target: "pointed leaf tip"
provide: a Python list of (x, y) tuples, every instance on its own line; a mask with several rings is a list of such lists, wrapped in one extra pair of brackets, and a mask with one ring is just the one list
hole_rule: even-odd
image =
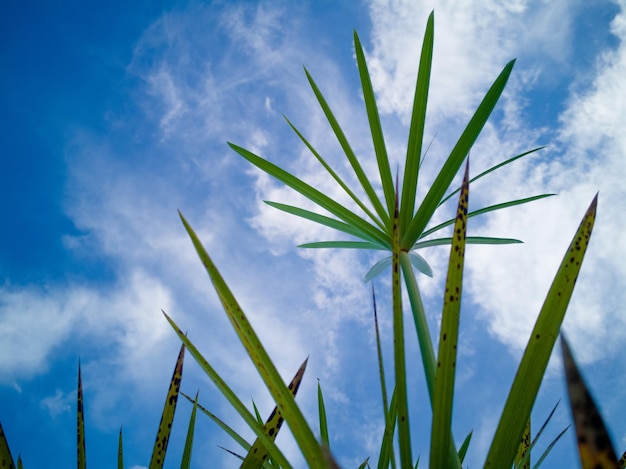
[(610, 437), (599, 411), (584, 380), (577, 366), (568, 343), (563, 334), (561, 334), (561, 346), (571, 410), (576, 430), (581, 463), (583, 469), (616, 469), (620, 468)]

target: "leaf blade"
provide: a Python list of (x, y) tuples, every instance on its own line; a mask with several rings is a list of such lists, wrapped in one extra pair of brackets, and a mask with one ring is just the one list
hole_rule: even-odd
[[(414, 214), (418, 175), (419, 171), (424, 130), (433, 53), (434, 35), (434, 12), (431, 12), (428, 18), (421, 51), (416, 84), (407, 146), (407, 150), (400, 203), (400, 226), (403, 233), (409, 225)], [(404, 242), (400, 243), (404, 246)]]
[(556, 340), (585, 254), (595, 221), (597, 206), (597, 194), (587, 210), (573, 238), (557, 271), (530, 336), (508, 396), (487, 457), (485, 467), (511, 467), (515, 456), (517, 443), (521, 438)]
[(318, 442), (291, 394), (259, 339), (231, 291), (195, 233), (184, 217), (180, 214), (181, 219), (204, 266), (212, 282), (229, 320), (252, 361), (277, 405), (283, 417), (287, 422), (307, 463), (313, 467), (323, 467), (325, 457)]
[[(395, 194), (391, 171), (379, 114), (373, 88), (364, 53), (358, 34), (354, 31), (354, 44), (362, 90), (376, 157), (384, 195), (387, 207), (387, 211), (389, 214), (393, 213)], [(388, 223), (390, 222), (390, 217), (387, 217)]]
[(391, 243), (387, 236), (377, 228), (343, 206), (295, 176), (270, 162), (241, 147), (229, 142), (228, 145), (236, 152), (242, 156), (259, 169), (267, 173), (303, 195), (318, 205), (345, 222), (365, 233), (372, 239), (382, 244), (390, 247)]
[(461, 165), (483, 128), (496, 105), (505, 87), (515, 62), (513, 59), (503, 69), (490, 88), (470, 120), (426, 195), (422, 203), (403, 234), (401, 244), (404, 249), (408, 249), (417, 241), (439, 204)]
[[(454, 389), (456, 369), (458, 334), (459, 329), (466, 233), (467, 229), (469, 190), (469, 161), (466, 166), (463, 184), (459, 199), (453, 239), (451, 247), (444, 297), (434, 387), (433, 409), (431, 437), (430, 466), (435, 468), (460, 466), (457, 452), (450, 453), (450, 449), (453, 444), (453, 437), (451, 431)], [(456, 459), (456, 464), (452, 465), (451, 457)]]
[(182, 377), (185, 347), (183, 343), (180, 349), (170, 383), (163, 410), (149, 466), (150, 469), (162, 469), (163, 467), (175, 412)]
[(570, 406), (577, 436), (578, 446), (582, 469), (620, 469), (616, 454), (609, 435), (600, 413), (578, 368), (566, 339), (561, 334), (561, 348), (566, 377)]

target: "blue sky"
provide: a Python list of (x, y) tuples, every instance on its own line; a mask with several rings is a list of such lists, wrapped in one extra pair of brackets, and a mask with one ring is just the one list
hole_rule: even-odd
[[(123, 425), (127, 468), (146, 468), (179, 343), (159, 311), (170, 313), (247, 403), (253, 399), (266, 415), (273, 406), (229, 325), (176, 214), (179, 208), (195, 227), (287, 380), (307, 355), (310, 363), (298, 399), (312, 422), (316, 417), (316, 377), (325, 391), (333, 449), (343, 467), (355, 467), (368, 456), (375, 457), (382, 426), (369, 288), (361, 279), (378, 256), (354, 252), (297, 250), (298, 243), (328, 239), (334, 234), (263, 205), (266, 199), (307, 206), (300, 197), (250, 167), (226, 146), (228, 140), (257, 152), (337, 197), (341, 196), (283, 120), (284, 113), (341, 172), (347, 166), (303, 74), (303, 64), (312, 73), (371, 175), (375, 168), (352, 46), (354, 27), (364, 44), (393, 164), (403, 160), (419, 50), (428, 13), (435, 9), (435, 50), (426, 135), (433, 139), (420, 181), (431, 179), (491, 82), (511, 57), (518, 59), (503, 99), (472, 152), (472, 174), (532, 147), (548, 145), (543, 151), (473, 186), (469, 201), (477, 207), (544, 192), (559, 193), (555, 197), (471, 221), (468, 233), (522, 238), (525, 245), (468, 248), (454, 423), (456, 440), (475, 431), (467, 461), (471, 468), (482, 464), (519, 357), (561, 257), (593, 195), (599, 190), (599, 216), (564, 326), (613, 434), (618, 453), (626, 449), (626, 382), (626, 263), (624, 180), (626, 176), (626, 4), (622, 1), (415, 2), (411, 1), (221, 2), (20, 2), (8, 0), (0, 6), (2, 116), (0, 190), (4, 221), (0, 235), (0, 419), (15, 457), (20, 453), (27, 468), (75, 465), (75, 407), (76, 367), (81, 359), (87, 415), (87, 456), (92, 469), (115, 464), (118, 429)], [(408, 335), (415, 453), (427, 458), (430, 415), (415, 338)], [(206, 418), (198, 418), (194, 467), (236, 467), (237, 461), (216, 446), (237, 447)], [(555, 356), (533, 413), (537, 427), (558, 399), (562, 401), (544, 443), (569, 423), (562, 372)], [(182, 389), (191, 394), (200, 389), (200, 402), (243, 432), (245, 428), (192, 360), (187, 360)], [(436, 276), (419, 278), (434, 330), (441, 308), (440, 296), (447, 254), (442, 248), (423, 252)], [(190, 407), (181, 401), (166, 467), (178, 467)], [(549, 467), (572, 467), (576, 460), (571, 430), (550, 455)], [(378, 308), (386, 346), (390, 346), (390, 303), (381, 292)], [(285, 452), (301, 465), (297, 447), (286, 433), (279, 438)], [(385, 277), (376, 282), (381, 291), (389, 284)]]

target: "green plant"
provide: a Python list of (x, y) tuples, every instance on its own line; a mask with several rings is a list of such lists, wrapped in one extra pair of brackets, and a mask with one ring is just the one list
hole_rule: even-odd
[[(470, 180), (468, 164), (461, 188), (450, 191), (450, 185), (498, 101), (513, 67), (514, 61), (506, 65), (487, 93), (444, 163), (421, 203), (416, 209), (416, 190), (420, 168), (433, 45), (434, 15), (430, 15), (426, 29), (418, 74), (401, 192), (393, 182), (373, 90), (359, 38), (355, 33), (355, 50), (368, 118), (379, 171), (379, 181), (385, 198), (378, 199), (372, 180), (367, 176), (321, 91), (309, 73), (305, 70), (308, 81), (369, 202), (369, 208), (326, 162), (320, 154), (291, 122), (287, 122), (320, 163), (361, 210), (365, 217), (349, 209), (290, 173), (242, 147), (229, 143), (232, 149), (254, 165), (308, 198), (331, 216), (276, 202), (266, 202), (275, 208), (340, 231), (357, 239), (311, 243), (302, 246), (310, 248), (351, 248), (387, 251), (392, 255), (375, 265), (365, 278), (371, 278), (391, 264), (392, 282), (394, 344), (393, 359), (395, 380), (391, 402), (387, 402), (382, 354), (379, 349), (385, 427), (377, 467), (396, 466), (392, 442), (397, 429), (398, 455), (400, 467), (413, 467), (415, 463), (411, 446), (406, 377), (404, 331), (402, 314), (401, 275), (409, 297), (432, 407), (432, 429), (430, 445), (430, 467), (460, 467), (471, 437), (466, 437), (458, 452), (450, 429), (454, 395), (455, 365), (463, 276), (464, 250), (466, 243), (500, 244), (518, 242), (512, 239), (466, 237), (467, 218), (551, 196), (544, 194), (498, 204), (468, 213), (469, 183), (539, 149), (538, 148), (506, 160)], [(485, 468), (529, 464), (529, 427), (530, 414), (582, 263), (595, 218), (596, 202), (594, 198), (556, 274), (532, 333), (513, 382), (485, 463)], [(212, 281), (227, 314), (288, 424), (310, 467), (327, 467), (332, 464), (301, 415), (234, 297), (188, 222), (180, 216)], [(415, 250), (440, 244), (451, 244), (451, 250), (437, 354), (431, 339), (413, 266), (427, 275), (431, 268)], [(427, 229), (434, 212), (457, 192), (459, 196), (456, 218)], [(168, 317), (183, 342), (210, 375), (215, 373), (190, 341)], [(453, 236), (430, 239), (430, 235), (453, 224)], [(275, 457), (281, 452), (273, 444), (267, 448), (273, 459), (282, 466), (291, 467)], [(262, 433), (260, 426), (250, 425), (259, 438)], [(325, 418), (320, 404), (320, 427), (324, 425)], [(248, 411), (237, 406), (244, 419)]]
[[(353, 238), (345, 241), (324, 241), (302, 245), (308, 248), (346, 248), (385, 251), (389, 254), (371, 268), (365, 277), (369, 281), (391, 265), (394, 346), (393, 351), (394, 383), (388, 390), (374, 298), (374, 320), (385, 426), (376, 467), (418, 467), (411, 443), (402, 294), (403, 285), (408, 294), (432, 409), (429, 461), (430, 468), (460, 468), (471, 443), (471, 431), (458, 445), (451, 430), (465, 247), (467, 243), (500, 244), (520, 242), (516, 239), (467, 236), (467, 221), (475, 216), (552, 196), (543, 194), (492, 205), (469, 213), (470, 183), (540, 149), (536, 148), (508, 159), (470, 179), (468, 154), (500, 98), (515, 62), (509, 62), (488, 90), (419, 205), (416, 196), (421, 164), (434, 38), (434, 14), (429, 15), (421, 53), (401, 189), (394, 184), (375, 98), (362, 46), (355, 32), (354, 42), (363, 95), (379, 172), (376, 182), (366, 174), (326, 100), (310, 74), (305, 70), (309, 83), (366, 196), (369, 206), (342, 180), (291, 121), (287, 122), (324, 168), (363, 212), (354, 212), (292, 174), (240, 146), (230, 143), (231, 148), (251, 163), (311, 200), (331, 216), (276, 202), (266, 202), (280, 210), (339, 231)], [(277, 406), (266, 421), (248, 409), (171, 317), (162, 312), (183, 343), (172, 378), (149, 468), (163, 467), (182, 377), (185, 348), (257, 436), (252, 445), (198, 402), (198, 393), (194, 398), (184, 395), (193, 405), (181, 467), (189, 468), (197, 408), (210, 417), (244, 449), (246, 456), (227, 450), (242, 460), (241, 468), (293, 467), (274, 441), (285, 420), (310, 468), (338, 468), (331, 452), (323, 393), (318, 382), (319, 439), (294, 400), (306, 367), (306, 360), (289, 385), (285, 384), (226, 282), (189, 223), (181, 213), (181, 220), (233, 327)], [(596, 215), (597, 196), (591, 203), (555, 275), (520, 362), (485, 462), (485, 468), (530, 467), (530, 452), (545, 423), (532, 443), (530, 437), (530, 414), (559, 332), (588, 245)], [(437, 245), (451, 245), (437, 351), (431, 338), (414, 268), (428, 276), (432, 270), (425, 259), (415, 251)], [(601, 427), (586, 427), (576, 404), (581, 399), (595, 420), (600, 413), (586, 399), (584, 383), (579, 379), (566, 343), (562, 341), (574, 418), (581, 445), (583, 467), (625, 467), (604, 444), (597, 452), (587, 443), (600, 433), (602, 441), (609, 441)], [(79, 366), (77, 411), (78, 467), (86, 467), (86, 459), (82, 383)], [(456, 217), (441, 224), (428, 228), (436, 210), (458, 193)], [(15, 467), (6, 439), (0, 425), (0, 467)], [(451, 184), (465, 160), (466, 164), (462, 185), (451, 190)], [(120, 429), (118, 467), (123, 468), (122, 433)], [(451, 225), (452, 236), (430, 237)], [(370, 457), (365, 455), (360, 468), (369, 467)], [(379, 184), (384, 197), (379, 199), (375, 186)], [(541, 465), (547, 452), (540, 457), (534, 467)], [(548, 446), (548, 452), (565, 430)]]

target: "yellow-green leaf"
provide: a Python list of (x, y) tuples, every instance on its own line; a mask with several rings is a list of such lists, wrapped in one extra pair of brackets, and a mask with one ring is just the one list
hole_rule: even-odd
[[(268, 457), (269, 453), (261, 440), (257, 438), (248, 452), (241, 466), (241, 469), (249, 469), (260, 468)], [(278, 408), (276, 406), (265, 423), (264, 429), (269, 438), (274, 441), (282, 425), (284, 420)], [(308, 357), (301, 365), (288, 387), (295, 398), (304, 374), (308, 360)]]
[(0, 422), (0, 469), (15, 469), (15, 464), (11, 454), (9, 446), (3, 428)]
[(151, 469), (161, 469), (163, 466), (170, 435), (172, 425), (174, 418), (182, 377), (185, 346), (181, 345), (180, 351), (178, 357), (174, 370), (167, 395), (160, 423), (157, 434), (149, 467)]

